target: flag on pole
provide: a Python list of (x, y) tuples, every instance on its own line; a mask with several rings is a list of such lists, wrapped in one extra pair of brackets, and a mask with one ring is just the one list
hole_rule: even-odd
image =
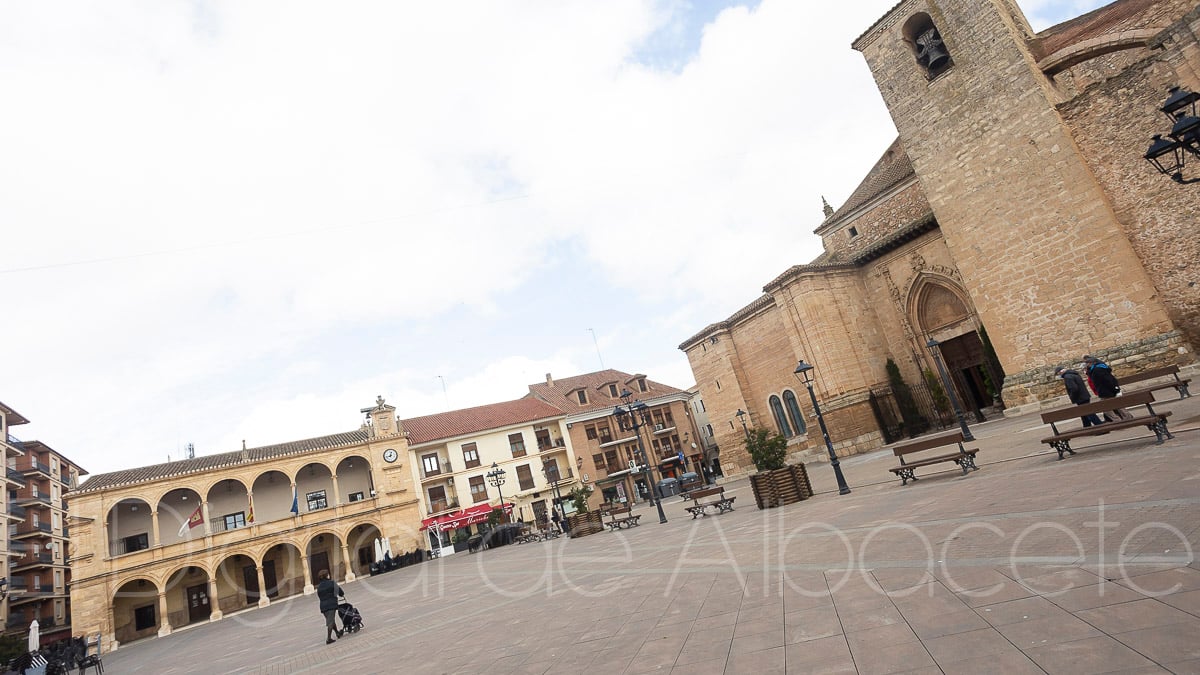
[(181, 538), (185, 536), (191, 529), (202, 524), (203, 522), (202, 506), (199, 504), (191, 515), (181, 526), (178, 535)]
[(292, 514), (297, 516), (299, 515), (298, 498), (297, 488), (293, 484), (293, 499), (290, 511)]
[(247, 524), (253, 524), (255, 520), (253, 503), (252, 499), (252, 495), (248, 495), (248, 500), (249, 504), (248, 507)]

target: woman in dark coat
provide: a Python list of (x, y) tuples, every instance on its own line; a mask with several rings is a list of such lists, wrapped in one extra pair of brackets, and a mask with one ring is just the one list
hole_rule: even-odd
[[(1089, 384), (1098, 397), (1102, 399), (1114, 398), (1120, 393), (1119, 384), (1110, 367), (1105, 363), (1090, 355), (1084, 355), (1083, 359)], [(1118, 419), (1127, 419), (1133, 416), (1118, 405), (1113, 411)]]
[[(1070, 400), (1077, 405), (1084, 405), (1089, 403), (1091, 398), (1083, 379), (1078, 372), (1069, 368), (1061, 367), (1056, 370), (1056, 375), (1062, 378)], [(1085, 427), (1102, 424), (1102, 420), (1095, 413), (1080, 417)]]
[(334, 634), (338, 639), (343, 635), (343, 631), (336, 628), (337, 607), (339, 603), (338, 596), (344, 597), (344, 592), (330, 577), (329, 570), (321, 570), (318, 576), (320, 580), (316, 588), (316, 592), (320, 603), (320, 611), (325, 617), (327, 632), (326, 644), (332, 644), (335, 640)]

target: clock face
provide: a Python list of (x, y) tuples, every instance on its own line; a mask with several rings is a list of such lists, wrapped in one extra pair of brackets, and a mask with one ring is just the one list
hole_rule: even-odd
[(390, 448), (384, 451), (383, 457), (386, 462), (391, 463), (395, 462), (398, 458), (398, 454), (396, 450)]

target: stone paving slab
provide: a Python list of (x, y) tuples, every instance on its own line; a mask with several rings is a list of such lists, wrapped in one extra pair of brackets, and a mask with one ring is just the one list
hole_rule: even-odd
[(1175, 439), (1156, 446), (1147, 430), (1120, 432), (1081, 444), (1077, 455), (1061, 461), (1041, 443), (1036, 417), (1000, 420), (975, 426), (981, 469), (964, 477), (957, 470), (930, 473), (904, 487), (886, 471), (895, 458), (883, 451), (842, 462), (853, 493), (839, 496), (827, 463), (808, 467), (818, 495), (800, 504), (758, 512), (745, 479), (725, 485), (741, 505), (728, 514), (692, 520), (677, 499), (664, 501), (669, 523), (643, 517), (645, 527), (452, 556), (343, 585), (349, 598), (364, 614), (365, 629), (327, 646), (314, 596), (300, 596), (128, 645), (104, 657), (106, 673), (489, 673), (922, 673), (1011, 673), (1198, 672), (1200, 668), (1200, 564), (1193, 553), (1200, 542), (1200, 404), (1187, 400), (1173, 403)]

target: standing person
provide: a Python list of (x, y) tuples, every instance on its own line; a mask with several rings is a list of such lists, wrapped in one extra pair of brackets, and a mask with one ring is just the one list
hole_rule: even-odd
[[(1055, 376), (1062, 379), (1070, 400), (1077, 405), (1084, 405), (1090, 403), (1091, 398), (1083, 379), (1077, 371), (1066, 367), (1058, 367), (1055, 372)], [(1103, 422), (1095, 413), (1080, 416), (1084, 427), (1103, 424)]]
[[(1120, 392), (1119, 384), (1108, 365), (1091, 355), (1084, 355), (1083, 360), (1088, 378), (1088, 383), (1100, 399), (1104, 400), (1116, 397)], [(1120, 419), (1128, 419), (1133, 416), (1118, 405), (1112, 412)]]
[(559, 506), (556, 505), (552, 510), (552, 518), (555, 531), (560, 534), (562, 533), (561, 517), (559, 511)]
[(332, 644), (336, 639), (334, 635), (339, 639), (344, 633), (336, 627), (336, 619), (338, 603), (338, 596), (344, 597), (344, 592), (330, 577), (329, 570), (321, 570), (318, 575), (320, 581), (317, 586), (316, 591), (320, 604), (320, 611), (325, 617), (327, 632), (326, 644)]

